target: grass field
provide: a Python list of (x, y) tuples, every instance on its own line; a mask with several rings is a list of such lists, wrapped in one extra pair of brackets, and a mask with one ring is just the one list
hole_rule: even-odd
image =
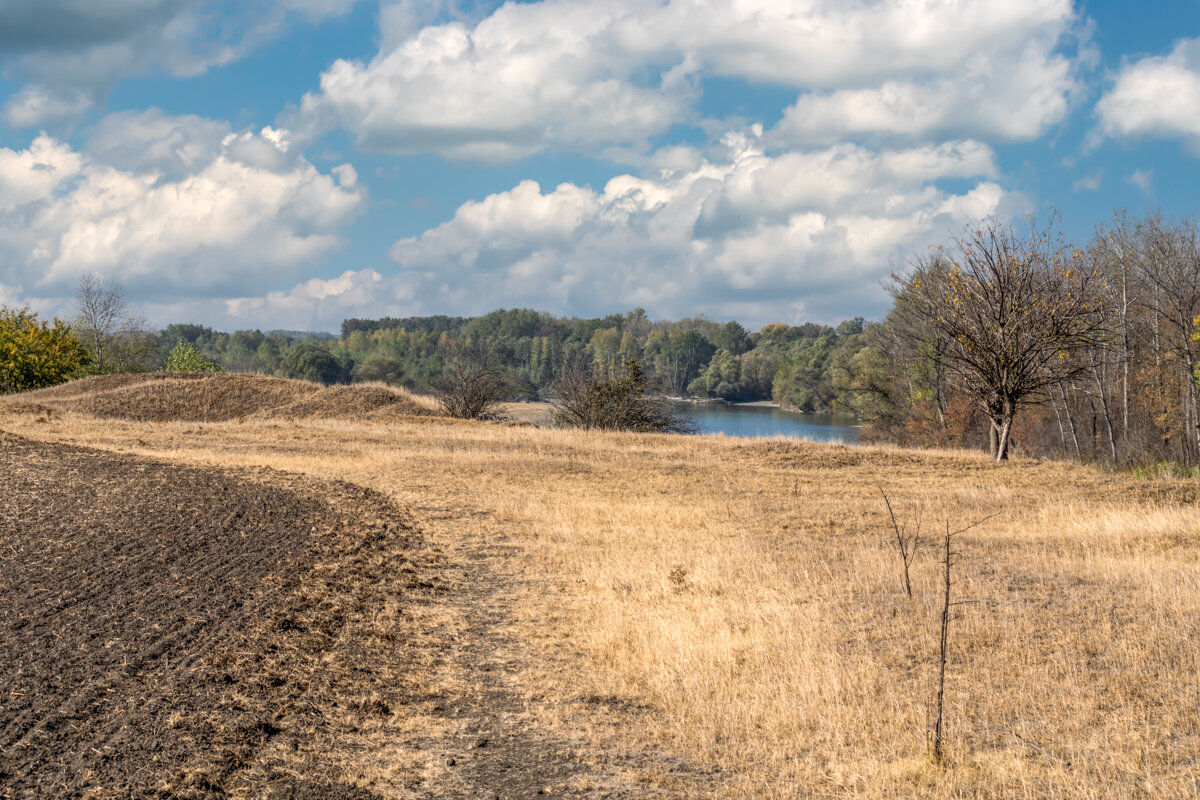
[[(428, 627), (426, 653), (412, 661), (428, 694), (354, 742), (356, 757), (342, 760), (343, 779), (387, 797), (454, 795), (461, 787), (447, 749), (484, 727), (511, 744), (510, 761), (562, 759), (571, 768), (542, 764), (535, 779), (506, 783), (510, 794), (701, 797), (1174, 798), (1200, 796), (1200, 509), (1194, 480), (1142, 480), (1078, 465), (1017, 461), (997, 467), (981, 454), (763, 440), (586, 433), (519, 425), (464, 423), (427, 416), (236, 416), (217, 422), (139, 421), (87, 411), (105, 404), (61, 391), (0, 402), (0, 428), (16, 435), (207, 467), (261, 466), (373, 488), (401, 507), (444, 558), (449, 591), (410, 622)], [(914, 597), (906, 597), (880, 489), (889, 491), (899, 516), (933, 532), (989, 519), (958, 539), (954, 608), (947, 675), (947, 759), (939, 765), (929, 755), (941, 601), (936, 546), (924, 546), (913, 565)], [(449, 720), (441, 712), (449, 698), (460, 698), (465, 714)]]

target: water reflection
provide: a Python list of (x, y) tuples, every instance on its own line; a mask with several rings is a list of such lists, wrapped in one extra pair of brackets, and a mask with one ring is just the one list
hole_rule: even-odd
[(681, 404), (700, 433), (712, 433), (743, 437), (759, 437), (786, 436), (818, 441), (833, 441), (852, 444), (857, 442), (858, 430), (854, 416), (829, 414), (804, 414), (761, 405), (719, 404)]

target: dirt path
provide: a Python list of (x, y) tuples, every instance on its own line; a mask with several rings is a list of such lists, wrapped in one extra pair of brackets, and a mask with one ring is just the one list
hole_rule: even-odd
[(423, 796), (518, 799), (573, 796), (622, 797), (631, 796), (606, 782), (586, 753), (566, 732), (546, 729), (537, 718), (537, 709), (517, 679), (527, 655), (505, 632), (512, 620), (504, 595), (511, 590), (511, 577), (497, 572), (499, 546), (482, 533), (469, 537), (469, 546), (456, 550), (453, 561), (459, 589), (447, 598), (462, 626), (440, 640), (441, 660), (437, 668), (454, 690), (445, 694), (430, 711), (448, 723), (445, 735), (418, 743), (440, 769), (424, 788)]

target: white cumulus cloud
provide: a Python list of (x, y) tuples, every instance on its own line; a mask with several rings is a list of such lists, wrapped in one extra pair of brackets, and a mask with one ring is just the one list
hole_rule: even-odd
[(1182, 39), (1168, 55), (1147, 57), (1127, 63), (1118, 71), (1110, 87), (1097, 103), (1095, 111), (1098, 122), (1091, 144), (1095, 144), (1103, 137), (1133, 140), (1143, 137), (1180, 138), (1193, 150), (1200, 153), (1200, 39)]
[[(871, 151), (853, 144), (775, 157), (765, 154), (754, 131), (725, 137), (725, 155), (679, 171), (664, 170), (650, 178), (622, 174), (598, 191), (566, 182), (546, 192), (533, 180), (460, 207), (452, 219), (418, 236), (397, 241), (390, 254), (399, 271), (379, 288), (388, 292), (392, 282), (427, 308), (477, 313), (501, 306), (530, 306), (565, 313), (604, 313), (641, 305), (657, 315), (677, 317), (702, 312), (718, 317), (740, 315), (751, 324), (794, 319), (796, 301), (803, 299), (811, 315), (825, 319), (880, 311), (887, 305), (880, 281), (914, 251), (946, 236), (967, 220), (1015, 211), (1022, 199), (1009, 196), (989, 178), (996, 173), (991, 150), (973, 141), (890, 151)], [(943, 178), (975, 179), (974, 187), (958, 195), (937, 186)]]
[(916, 138), (931, 134), (964, 134), (1002, 140), (1030, 140), (1042, 135), (1047, 129), (1065, 119), (1082, 87), (1074, 60), (1055, 52), (1065, 19), (1009, 51), (983, 51), (966, 59), (954, 73), (925, 80), (889, 80), (875, 86), (803, 94), (786, 112), (771, 134), (776, 145), (835, 141), (846, 136), (891, 135)]
[(341, 232), (361, 207), (365, 196), (343, 168), (338, 177), (322, 173), (302, 157), (287, 150), (286, 133), (268, 127), (259, 133), (230, 131), (227, 125), (193, 117), (173, 118), (152, 112), (104, 120), (91, 149), (78, 150), (43, 134), (22, 150), (0, 149), (0, 282), (65, 305), (80, 274), (93, 271), (122, 281), (134, 299), (152, 294), (161, 301), (183, 296), (226, 296), (295, 275), (302, 264), (327, 254), (341, 243)]
[[(337, 125), (354, 131), (364, 148), (399, 153), (433, 150), (467, 159), (498, 160), (524, 157), (554, 142), (566, 147), (589, 147), (612, 142), (636, 141), (662, 131), (683, 115), (694, 91), (684, 68), (661, 68), (643, 87), (632, 79), (642, 66), (612, 40), (615, 21), (630, 11), (619, 4), (556, 2), (505, 5), (474, 27), (458, 22), (424, 27), (366, 63), (339, 59), (320, 77), (321, 92), (304, 96), (299, 117), (315, 128)], [(385, 28), (385, 42), (398, 38)], [(384, 24), (395, 24), (392, 17), (384, 16)]]
[(453, 158), (496, 160), (520, 158), (546, 148), (592, 150), (606, 146), (645, 147), (647, 140), (680, 123), (697, 122), (696, 102), (706, 77), (719, 76), (797, 88), (801, 96), (768, 141), (775, 146), (829, 142), (859, 135), (1034, 138), (1064, 118), (1079, 87), (1079, 67), (1091, 57), (1084, 26), (1070, 0), (925, 0), (917, 3), (886, 0), (851, 4), (835, 0), (666, 0), (650, 3), (633, 0), (544, 0), (532, 3), (507, 3), (475, 24), (457, 21), (425, 26), (411, 9), (381, 16), (381, 50), (370, 61), (338, 60), (321, 76), (320, 90), (304, 96), (294, 125), (312, 135), (336, 126), (354, 132), (363, 148), (396, 153), (434, 151)]
[(346, 271), (332, 279), (310, 279), (284, 291), (273, 291), (261, 296), (241, 297), (224, 300), (222, 317), (230, 328), (249, 327), (337, 331), (343, 318), (359, 314), (386, 316), (396, 308), (397, 287), (382, 285), (383, 277), (372, 268), (358, 271)]

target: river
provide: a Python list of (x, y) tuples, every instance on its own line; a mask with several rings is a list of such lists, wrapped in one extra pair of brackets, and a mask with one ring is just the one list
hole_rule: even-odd
[(689, 404), (683, 409), (700, 433), (745, 437), (764, 437), (781, 436), (820, 441), (833, 441), (852, 444), (857, 442), (858, 434), (857, 422), (853, 416), (829, 414), (813, 414), (793, 412), (764, 405), (730, 404)]

